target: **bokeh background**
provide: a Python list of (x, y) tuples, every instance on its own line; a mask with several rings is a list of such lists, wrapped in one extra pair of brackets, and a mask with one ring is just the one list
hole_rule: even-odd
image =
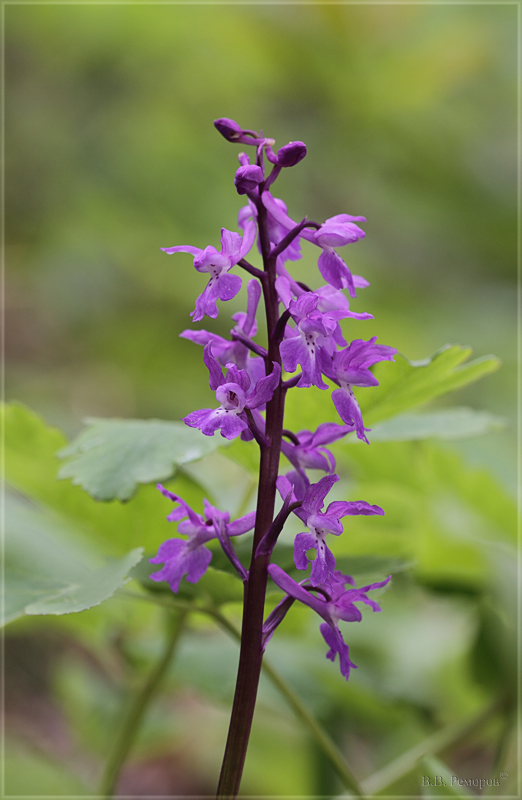
[[(405, 512), (419, 495), (412, 458), (427, 458), (439, 482), (481, 475), (467, 495), (465, 519), (452, 508), (437, 523), (435, 494), (425, 507), (432, 529), (445, 524), (452, 530), (502, 529), (498, 508), (510, 507), (515, 490), (516, 318), (516, 5), (286, 5), (60, 5), (6, 5), (6, 398), (21, 400), (72, 437), (88, 415), (172, 419), (209, 404), (210, 394), (199, 348), (179, 338), (203, 284), (188, 255), (166, 256), (159, 247), (218, 244), (221, 225), (234, 230), (241, 201), (232, 185), (238, 150), (216, 134), (211, 120), (224, 115), (275, 138), (278, 146), (299, 138), (309, 146), (306, 160), (280, 177), (277, 187), (293, 218), (323, 219), (341, 212), (367, 216), (367, 238), (344, 251), (350, 268), (371, 281), (352, 308), (373, 313), (376, 320), (346, 327), (351, 338), (375, 335), (412, 359), (423, 359), (447, 343), (470, 344), (478, 356), (494, 353), (504, 361), (501, 370), (442, 402), (492, 411), (506, 418), (506, 430), (474, 439), (411, 450), (375, 445), (373, 457), (357, 452), (346, 472), (382, 488), (370, 502), (399, 503), (394, 533), (416, 537), (422, 514)], [(481, 610), (484, 584), (500, 586), (513, 565), (513, 551), (502, 547), (492, 572), (471, 569), (446, 592), (435, 574), (399, 579), (397, 592), (386, 594), (386, 613), (358, 628), (351, 639), (361, 667), (347, 687), (325, 656), (308, 614), (298, 612), (273, 655), (357, 763), (363, 778), (437, 728), (482, 707), (504, 680), (485, 655)], [(13, 679), (8, 792), (12, 794), (91, 794), (120, 700), (106, 648), (145, 671), (161, 640), (161, 623), (154, 609), (129, 610), (120, 599), (73, 619), (14, 623), (7, 636), (8, 674)], [(152, 715), (122, 784), (125, 794), (202, 794), (211, 792), (221, 752), (235, 670), (236, 648), (202, 620), (195, 623), (169, 680), (167, 699)], [(340, 787), (271, 689), (264, 686), (244, 791), (270, 795), (330, 795)], [(452, 756), (451, 766), (472, 777), (492, 770), (508, 749), (511, 720), (502, 718)], [(226, 336), (231, 314), (244, 306), (241, 293), (207, 327)], [(314, 252), (306, 249), (301, 278), (314, 286)], [(471, 669), (469, 659), (478, 647), (490, 672)], [(495, 493), (497, 511), (485, 511), (481, 492)], [(396, 790), (414, 796), (417, 784), (411, 779)]]

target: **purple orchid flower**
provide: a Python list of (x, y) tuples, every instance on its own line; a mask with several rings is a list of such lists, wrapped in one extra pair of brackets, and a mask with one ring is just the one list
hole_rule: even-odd
[[(284, 264), (286, 260), (297, 261), (302, 257), (299, 239), (298, 237), (277, 257), (277, 269), (280, 274), (284, 274), (291, 278), (284, 270)], [(268, 230), (271, 247), (275, 247), (285, 237), (288, 232), (287, 228), (279, 223), (269, 211), (268, 214)], [(244, 229), (248, 221), (257, 221), (257, 209), (254, 203), (249, 198), (249, 205), (242, 207), (238, 214), (238, 227)], [(273, 198), (273, 201), (285, 216), (287, 212), (287, 207), (283, 200), (279, 198)]]
[[(195, 331), (188, 329), (179, 334), (180, 336), (205, 347), (210, 341), (212, 354), (223, 367), (232, 362), (240, 369), (246, 370), (251, 380), (252, 388), (265, 376), (265, 370), (264, 359), (259, 357), (253, 357), (249, 349), (239, 340), (228, 340), (214, 333), (204, 330)], [(258, 281), (254, 279), (249, 281), (247, 289), (248, 295), (247, 312), (238, 312), (231, 317), (237, 322), (231, 331), (231, 335), (237, 335), (249, 339), (256, 335), (257, 330), (256, 313), (261, 293), (261, 288)]]
[[(384, 511), (379, 506), (371, 505), (365, 501), (332, 501), (325, 512), (321, 512), (326, 497), (332, 487), (339, 479), (339, 475), (331, 474), (322, 478), (319, 482), (308, 487), (302, 499), (301, 506), (292, 512), (306, 524), (310, 531), (297, 534), (294, 543), (294, 560), (296, 568), (300, 570), (306, 570), (310, 562), (307, 552), (312, 549), (316, 550), (316, 558), (312, 562), (311, 575), (310, 579), (313, 586), (328, 585), (333, 575), (336, 563), (335, 559), (325, 542), (327, 534), (339, 535), (344, 531), (340, 519), (348, 515), (384, 515)], [(286, 476), (279, 476), (276, 486), (284, 500), (294, 489)], [(292, 502), (300, 498), (291, 497)]]
[(355, 340), (343, 351), (338, 351), (330, 355), (324, 352), (320, 353), (322, 372), (340, 387), (332, 392), (332, 400), (342, 420), (346, 423), (355, 425), (358, 438), (368, 443), (363, 422), (361, 411), (352, 389), (352, 385), (361, 386), (378, 386), (378, 381), (369, 369), (374, 364), (384, 360), (392, 360), (397, 351), (395, 348), (383, 345), (375, 345), (376, 337), (372, 337), (369, 341)]
[(335, 457), (324, 445), (332, 443), (354, 430), (353, 426), (330, 423), (322, 423), (315, 432), (304, 430), (297, 433), (296, 437), (299, 443), (283, 440), (281, 447), (283, 453), (295, 468), (295, 473), (286, 476), (295, 489), (296, 496), (303, 497), (310, 484), (304, 469), (322, 470), (328, 473), (334, 473), (336, 465)]
[(221, 252), (211, 245), (203, 249), (187, 245), (160, 249), (169, 254), (184, 252), (189, 253), (194, 256), (194, 266), (198, 272), (207, 272), (210, 276), (208, 284), (201, 295), (197, 298), (195, 308), (191, 315), (195, 321), (200, 321), (206, 315), (214, 319), (218, 316), (217, 298), (226, 301), (236, 296), (243, 282), (239, 276), (229, 274), (229, 270), (241, 260), (250, 250), (256, 237), (256, 225), (252, 221), (245, 224), (243, 237), (224, 228), (221, 229)]
[[(340, 672), (348, 680), (351, 669), (357, 666), (349, 659), (349, 650), (338, 627), (339, 620), (351, 622), (362, 620), (362, 613), (353, 603), (362, 602), (370, 606), (374, 612), (381, 612), (380, 606), (366, 595), (368, 591), (384, 587), (391, 580), (391, 574), (387, 579), (356, 589), (354, 579), (338, 571), (334, 572), (329, 587), (317, 587), (320, 595), (316, 597), (302, 585), (296, 582), (275, 564), (269, 564), (268, 571), (270, 576), (279, 588), (286, 592), (287, 596), (274, 610), (265, 622), (266, 642), (282, 619), (289, 607), (289, 597), (299, 601), (310, 607), (324, 619), (325, 623), (321, 624), (320, 630), (329, 648), (326, 657), (333, 662), (339, 654)], [(355, 588), (346, 589), (346, 583)]]
[(204, 516), (194, 512), (182, 498), (170, 492), (158, 483), (157, 488), (167, 497), (180, 505), (167, 516), (168, 521), (181, 521), (177, 528), (178, 533), (188, 535), (188, 540), (174, 538), (166, 541), (160, 545), (157, 556), (149, 560), (154, 564), (164, 564), (164, 568), (148, 576), (155, 581), (167, 581), (172, 591), (177, 593), (181, 579), (186, 573), (188, 582), (197, 583), (205, 573), (212, 558), (212, 553), (204, 544), (221, 536), (224, 529), (226, 537), (236, 536), (251, 530), (255, 524), (255, 512), (250, 513), (230, 523), (230, 515), (217, 509), (204, 500)]
[(339, 344), (345, 343), (338, 321), (351, 313), (340, 309), (323, 313), (318, 310), (319, 297), (314, 292), (305, 292), (295, 301), (291, 299), (288, 309), (293, 319), (297, 324), (297, 332), (282, 341), (280, 347), (281, 356), (285, 370), (289, 372), (295, 372), (299, 363), (302, 368), (302, 374), (298, 383), (297, 387), (309, 387), (313, 385), (326, 390), (329, 386), (323, 381), (321, 371), (321, 361), (319, 357), (320, 350), (327, 345), (327, 341), (331, 338)]
[(272, 397), (281, 377), (281, 366), (273, 361), (273, 371), (258, 381), (250, 394), (251, 379), (245, 370), (241, 370), (231, 363), (227, 365), (228, 373), (226, 381), (223, 376), (221, 367), (212, 353), (212, 341), (204, 347), (204, 361), (209, 371), (209, 380), (210, 388), (216, 391), (216, 398), (220, 404), (220, 408), (196, 410), (182, 419), (188, 426), (200, 429), (204, 435), (210, 436), (220, 428), (223, 438), (232, 439), (242, 434), (244, 439), (248, 440), (253, 438), (249, 430), (248, 418), (245, 409), (255, 409), (267, 403)]
[[(336, 289), (348, 288), (351, 298), (356, 296), (354, 279), (349, 269), (341, 257), (335, 252), (334, 248), (352, 243), (365, 236), (365, 232), (355, 223), (367, 221), (364, 217), (345, 214), (340, 214), (326, 220), (317, 231), (303, 229), (298, 235), (323, 249), (318, 261), (318, 268), (323, 278)], [(262, 196), (263, 203), (271, 215), (287, 232), (295, 228), (298, 223), (294, 221), (281, 209), (269, 191), (263, 191)]]

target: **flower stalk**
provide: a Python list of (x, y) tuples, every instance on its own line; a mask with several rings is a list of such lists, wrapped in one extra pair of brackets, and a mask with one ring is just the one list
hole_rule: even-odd
[[(254, 163), (241, 151), (234, 184), (239, 195), (245, 195), (249, 203), (239, 211), (238, 224), (242, 234), (221, 229), (221, 248), (185, 245), (163, 248), (166, 253), (191, 253), (196, 271), (208, 274), (208, 282), (191, 313), (194, 322), (218, 316), (217, 300), (228, 301), (238, 294), (243, 280), (230, 272), (237, 265), (249, 274), (247, 312), (236, 313), (230, 341), (207, 330), (185, 331), (180, 335), (204, 347), (203, 357), (219, 407), (192, 411), (183, 421), (209, 437), (218, 431), (226, 439), (254, 440), (261, 451), (256, 511), (231, 522), (230, 515), (205, 502), (204, 516), (191, 509), (184, 500), (161, 486), (157, 487), (177, 505), (167, 519), (178, 522), (178, 534), (187, 535), (186, 542), (176, 537), (163, 543), (152, 563), (165, 565), (150, 578), (167, 582), (176, 593), (183, 577), (195, 584), (207, 570), (213, 555), (205, 544), (216, 538), (244, 584), (244, 604), (238, 672), (230, 725), (217, 791), (218, 800), (238, 797), (255, 707), (264, 649), (295, 600), (310, 607), (324, 620), (319, 629), (328, 647), (326, 658), (339, 661), (341, 673), (347, 680), (354, 665), (339, 627), (339, 621), (358, 621), (363, 617), (355, 603), (363, 603), (380, 612), (380, 606), (366, 594), (387, 584), (390, 578), (356, 590), (353, 579), (336, 570), (336, 559), (326, 543), (327, 536), (343, 533), (342, 518), (351, 515), (382, 515), (384, 510), (365, 501), (335, 500), (323, 509), (327, 495), (339, 479), (335, 472), (335, 459), (326, 446), (351, 433), (368, 442), (353, 386), (373, 386), (378, 383), (369, 368), (379, 361), (392, 360), (396, 349), (375, 344), (375, 339), (346, 342), (339, 322), (344, 319), (369, 320), (371, 314), (351, 311), (349, 298), (356, 298), (356, 289), (369, 285), (362, 277), (353, 275), (335, 248), (361, 240), (366, 235), (357, 223), (365, 221), (364, 217), (340, 214), (321, 223), (292, 220), (283, 201), (270, 193), (281, 170), (296, 166), (306, 155), (306, 145), (293, 141), (273, 152), (274, 140), (240, 126), (231, 119), (219, 119), (214, 124), (225, 140), (255, 147)], [(315, 431), (291, 431), (283, 422), (286, 392), (315, 386), (324, 391), (331, 389), (325, 378), (336, 386), (332, 398), (343, 424), (321, 423)], [(294, 561), (297, 570), (308, 571), (310, 550), (316, 550), (309, 577), (299, 582), (271, 562), (272, 552), (291, 512), (309, 529), (295, 536)], [(318, 269), (326, 284), (315, 290), (292, 276), (285, 263), (301, 259), (301, 238), (319, 248)], [(238, 559), (230, 538), (254, 530), (248, 573)], [(266, 589), (269, 576), (286, 596), (264, 622)], [(262, 295), (269, 338), (264, 348), (253, 340), (257, 332), (256, 311)], [(260, 270), (245, 259), (256, 239), (263, 266)], [(281, 452), (294, 468), (290, 473), (279, 475)], [(306, 471), (323, 470), (326, 476), (312, 485)], [(276, 516), (276, 496), (279, 491), (284, 506)], [(265, 158), (274, 167), (265, 176)], [(283, 370), (291, 376), (283, 380)]]

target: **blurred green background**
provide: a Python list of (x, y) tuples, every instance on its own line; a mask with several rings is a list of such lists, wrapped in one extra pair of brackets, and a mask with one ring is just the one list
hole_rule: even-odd
[[(354, 447), (344, 467), (390, 513), (395, 543), (384, 545), (392, 555), (412, 553), (396, 543), (427, 525), (486, 537), (483, 526), (503, 529), (498, 512), (485, 509), (483, 493), (491, 492), (498, 509), (510, 506), (515, 489), (516, 310), (516, 5), (411, 5), (6, 5), (6, 397), (23, 401), (72, 437), (86, 415), (176, 419), (211, 399), (199, 348), (177, 336), (191, 323), (189, 313), (205, 282), (188, 255), (166, 256), (159, 247), (218, 244), (221, 225), (234, 230), (241, 201), (232, 185), (238, 150), (215, 132), (211, 121), (223, 115), (275, 138), (277, 146), (298, 138), (309, 146), (306, 160), (280, 177), (275, 193), (286, 200), (292, 218), (322, 219), (342, 212), (367, 216), (366, 239), (343, 250), (350, 269), (371, 281), (351, 307), (375, 315), (375, 321), (345, 324), (348, 338), (376, 336), (414, 360), (424, 358), (448, 342), (472, 345), (477, 356), (494, 353), (503, 360), (503, 370), (442, 401), (492, 411), (508, 419), (506, 431), (446, 445), (375, 445), (371, 454)], [(493, 696), (501, 674), (484, 649), (483, 585), (501, 593), (514, 551), (503, 544), (495, 555), (469, 556), (474, 543), (463, 555), (463, 587), (446, 592), (403, 577), (386, 597), (385, 612), (349, 634), (359, 668), (347, 687), (329, 662), (306, 610), (298, 610), (272, 657), (285, 670), (355, 762), (363, 778), (445, 722), (461, 719)], [(91, 788), (119, 702), (118, 669), (146, 669), (163, 635), (156, 609), (130, 609), (118, 598), (100, 608), (57, 621), (27, 620), (13, 624), (7, 641), (14, 689), (9, 794), (82, 794)], [(125, 794), (211, 793), (226, 728), (237, 650), (203, 620), (194, 624), (168, 686), (167, 701), (154, 710), (123, 782)], [(267, 686), (263, 689), (244, 792), (298, 795), (335, 793), (337, 785), (291, 716)], [(504, 758), (512, 722), (493, 718), (489, 728), (453, 758), (467, 776)], [(202, 326), (227, 336), (231, 314), (244, 306), (243, 292)], [(446, 500), (448, 477), (465, 486), (466, 517)], [(316, 287), (314, 251), (310, 246), (299, 269), (300, 278)], [(477, 646), (484, 662), (480, 680), (467, 662)], [(399, 786), (398, 793), (415, 794), (416, 782)], [(467, 477), (489, 472), (485, 483)]]

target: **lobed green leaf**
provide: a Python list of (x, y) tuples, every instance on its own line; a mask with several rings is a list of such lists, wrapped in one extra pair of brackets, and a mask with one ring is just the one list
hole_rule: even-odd
[(212, 452), (222, 444), (219, 437), (208, 437), (182, 423), (156, 420), (88, 419), (86, 429), (70, 444), (60, 450), (58, 456), (67, 460), (58, 473), (58, 478), (72, 478), (74, 484), (82, 486), (95, 499), (105, 501), (116, 499), (123, 501), (130, 499), (136, 490), (139, 483), (151, 483), (171, 478), (180, 466), (197, 460)]
[(65, 614), (86, 610), (105, 601), (127, 582), (129, 572), (142, 558), (143, 548), (136, 548), (121, 558), (111, 560), (103, 566), (98, 566), (98, 560), (95, 553), (85, 546), (72, 542), (68, 525), (57, 516), (43, 512), (8, 495), (6, 509), (5, 567), (5, 609), (4, 624), (24, 615)]

